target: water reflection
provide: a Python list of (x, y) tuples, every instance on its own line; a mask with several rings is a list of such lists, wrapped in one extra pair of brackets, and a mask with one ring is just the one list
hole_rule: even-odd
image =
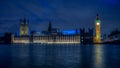
[(80, 46), (78, 45), (56, 45), (58, 46), (54, 45), (32, 45), (28, 46), (13, 46), (12, 49), (12, 64), (13, 62), (12, 67), (15, 68), (21, 67), (24, 68), (22, 67), (27, 68), (31, 68), (29, 67), (34, 68), (71, 68), (69, 67), (75, 68), (79, 67), (80, 59)]
[(11, 46), (11, 53), (12, 59), (11, 57), (12, 68), (29, 68), (29, 62), (30, 58), (28, 45), (25, 46), (23, 45), (18, 46), (20, 45), (16, 46)]
[(94, 47), (94, 62), (95, 68), (103, 68), (104, 64), (103, 66), (104, 62), (103, 63), (104, 60), (104, 56), (103, 49), (104, 49), (102, 45), (98, 44), (97, 43)]
[(80, 64), (80, 68), (92, 68), (93, 67), (92, 63), (93, 65), (93, 59), (92, 61), (93, 57), (93, 47), (90, 46), (92, 45), (80, 45), (80, 49), (81, 53), (80, 52), (81, 59)]
[(11, 50), (9, 46), (1, 45), (0, 46), (0, 68), (7, 68), (11, 67)]
[(105, 54), (104, 53), (105, 56), (105, 60), (104, 58), (105, 62), (105, 68), (120, 68), (120, 45), (106, 45), (104, 52)]
[(119, 68), (120, 56), (120, 46), (118, 45), (54, 45), (50, 44), (52, 45), (17, 45), (5, 46), (0, 46), (0, 68)]

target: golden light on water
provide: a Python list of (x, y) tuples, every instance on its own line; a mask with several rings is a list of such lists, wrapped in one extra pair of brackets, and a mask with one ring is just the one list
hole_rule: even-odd
[(100, 66), (104, 66), (101, 64), (103, 63), (102, 58), (103, 60), (103, 53), (101, 45), (99, 46), (100, 45), (96, 45), (94, 51), (95, 55), (94, 58), (95, 68), (104, 68)]

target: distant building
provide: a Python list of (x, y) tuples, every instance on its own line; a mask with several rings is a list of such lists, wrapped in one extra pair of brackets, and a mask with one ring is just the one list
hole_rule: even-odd
[(14, 34), (12, 33), (4, 33), (4, 35), (3, 39), (5, 44), (11, 44), (13, 41), (14, 36), (13, 38)]
[(4, 37), (0, 37), (0, 43), (4, 43)]
[(84, 28), (79, 30), (81, 31), (80, 35), (80, 40), (81, 44), (93, 44), (93, 29), (87, 29), (90, 31), (87, 32), (86, 33)]
[(24, 20), (20, 19), (20, 36), (27, 36), (28, 34), (28, 22), (25, 18)]
[(102, 42), (105, 43), (118, 44), (120, 44), (120, 31), (119, 30), (115, 30), (113, 31), (105, 38), (104, 38)]
[(53, 31), (52, 30), (51, 20), (50, 22), (49, 20), (48, 31), (49, 32)]

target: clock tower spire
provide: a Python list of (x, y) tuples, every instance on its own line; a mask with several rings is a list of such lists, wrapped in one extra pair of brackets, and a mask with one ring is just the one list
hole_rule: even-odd
[(95, 39), (95, 43), (101, 43), (101, 24), (100, 19), (98, 14), (97, 13), (95, 22), (96, 32)]

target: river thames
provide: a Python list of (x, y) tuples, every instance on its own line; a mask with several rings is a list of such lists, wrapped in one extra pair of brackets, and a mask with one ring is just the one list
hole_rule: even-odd
[(0, 48), (0, 68), (120, 68), (120, 45), (110, 44), (103, 44), (85, 45), (77, 45), (61, 44), (63, 45), (55, 44), (48, 44), (50, 45), (42, 44), (38, 44), (22, 45), (18, 44), (14, 45), (2, 45), (1, 43)]

